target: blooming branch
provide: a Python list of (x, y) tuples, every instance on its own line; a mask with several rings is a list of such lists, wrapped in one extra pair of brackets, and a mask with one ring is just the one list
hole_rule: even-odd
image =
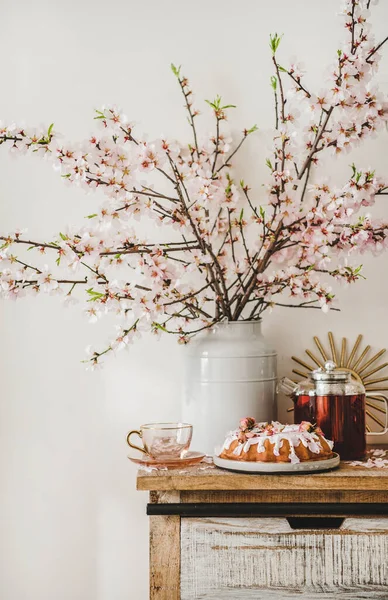
[[(198, 111), (193, 105), (193, 92), (180, 67), (171, 66), (184, 98), (193, 141), (183, 144), (166, 138), (148, 142), (135, 133), (133, 125), (116, 107), (101, 108), (94, 117), (101, 130), (82, 143), (63, 143), (51, 124), (47, 131), (0, 125), (0, 144), (7, 144), (14, 153), (30, 153), (48, 158), (67, 184), (97, 191), (105, 199), (81, 228), (67, 228), (49, 242), (36, 241), (19, 231), (0, 236), (0, 289), (3, 296), (13, 298), (40, 292), (63, 295), (67, 302), (76, 301), (75, 290), (83, 287), (85, 300), (84, 310), (92, 322), (110, 312), (118, 317), (118, 331), (109, 346), (101, 352), (91, 351), (89, 359), (94, 367), (110, 352), (125, 348), (143, 331), (175, 334), (183, 344), (195, 333), (208, 329), (221, 320), (256, 320), (275, 306), (331, 309), (334, 299), (330, 279), (352, 283), (363, 277), (360, 265), (351, 261), (365, 252), (379, 253), (387, 247), (388, 223), (373, 219), (362, 211), (375, 203), (377, 197), (388, 194), (388, 184), (371, 170), (352, 165), (348, 180), (337, 185), (318, 175), (322, 157), (347, 153), (387, 123), (387, 102), (373, 81), (378, 68), (379, 52), (388, 38), (376, 44), (368, 22), (369, 0), (346, 0), (343, 15), (347, 38), (342, 47), (337, 51), (326, 90), (315, 91), (305, 82), (303, 65), (295, 63), (285, 68), (278, 59), (282, 37), (276, 34), (269, 37), (274, 73), (270, 81), (275, 103), (275, 129), (273, 152), (266, 162), (270, 172), (263, 198), (256, 198), (247, 184), (234, 176), (233, 161), (245, 142), (257, 129), (256, 125), (243, 130), (240, 140), (235, 144), (224, 126), (233, 104), (224, 103), (220, 95), (208, 103), (215, 120), (215, 134), (204, 138), (197, 128)], [(136, 233), (136, 224), (140, 219), (159, 226), (158, 239), (141, 238)], [(42, 258), (52, 258), (53, 267), (39, 264)]]

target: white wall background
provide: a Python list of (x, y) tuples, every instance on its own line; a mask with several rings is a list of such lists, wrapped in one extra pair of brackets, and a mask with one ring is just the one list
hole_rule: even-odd
[[(149, 339), (141, 340), (130, 352), (110, 361), (103, 372), (88, 374), (80, 362), (86, 344), (105, 340), (109, 330), (89, 325), (77, 309), (65, 310), (55, 297), (0, 304), (0, 599), (15, 600), (147, 600), (148, 554), (146, 496), (135, 491), (135, 468), (128, 462), (125, 435), (129, 428), (150, 420), (179, 418), (182, 349), (170, 338), (158, 343)], [(267, 39), (270, 32), (285, 32), (280, 55), (284, 63), (293, 55), (303, 56), (310, 74), (307, 80), (319, 90), (323, 82), (324, 66), (330, 62), (339, 44), (342, 29), (335, 15), (341, 0), (277, 0), (273, 3), (255, 0), (194, 1), (76, 0), (19, 0), (13, 3), (0, 1), (0, 68), (1, 78), (0, 117), (7, 121), (54, 124), (70, 139), (83, 139), (93, 128), (93, 109), (111, 101), (118, 104), (153, 137), (163, 133), (183, 139), (188, 133), (180, 93), (169, 67), (170, 62), (182, 63), (196, 90), (197, 101), (219, 94), (239, 107), (230, 123), (236, 131), (257, 122), (262, 130), (272, 126), (273, 113), (271, 92), (268, 83), (272, 71)], [(313, 334), (324, 335), (330, 329), (353, 340), (360, 331), (377, 350), (388, 345), (387, 303), (387, 256), (363, 261), (368, 280), (339, 293), (343, 312), (326, 315), (317, 311), (278, 310), (264, 320), (265, 333), (278, 349), (280, 375), (290, 371), (290, 355), (310, 346)], [(99, 199), (95, 196), (86, 197), (80, 190), (67, 188), (47, 164), (28, 157), (14, 160), (1, 147), (0, 208), (1, 231), (27, 226), (33, 237), (46, 239), (69, 223), (79, 222)], [(240, 159), (241, 175), (260, 193), (260, 184), (265, 173), (262, 133), (248, 143)], [(386, 132), (357, 153), (360, 164), (377, 166), (383, 174), (387, 172)], [(379, 38), (387, 34), (388, 3), (380, 2), (374, 20)], [(388, 92), (388, 59), (383, 60), (380, 79)], [(342, 166), (328, 166), (329, 172), (337, 174), (352, 161), (347, 156)], [(378, 213), (388, 218), (387, 200), (382, 202)]]

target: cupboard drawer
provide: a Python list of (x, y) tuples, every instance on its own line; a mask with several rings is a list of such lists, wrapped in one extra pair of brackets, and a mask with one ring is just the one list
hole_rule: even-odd
[(181, 518), (181, 600), (300, 600), (335, 600), (388, 599), (388, 518), (360, 518), (339, 519), (337, 523), (332, 520), (269, 518)]

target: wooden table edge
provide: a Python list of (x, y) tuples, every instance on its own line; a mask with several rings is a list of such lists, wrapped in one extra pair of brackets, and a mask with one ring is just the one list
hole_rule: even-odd
[(166, 491), (170, 490), (185, 491), (238, 491), (242, 490), (247, 491), (282, 491), (296, 490), (301, 491), (306, 490), (338, 491), (342, 490), (353, 491), (388, 491), (388, 478), (354, 476), (341, 478), (327, 477), (323, 478), (291, 477), (279, 477), (270, 480), (253, 476), (238, 476), (231, 478), (226, 482), (223, 478), (219, 481), (215, 478), (211, 479), (207, 476), (191, 478), (182, 478), (178, 481), (172, 476), (143, 476), (137, 479), (137, 491)]

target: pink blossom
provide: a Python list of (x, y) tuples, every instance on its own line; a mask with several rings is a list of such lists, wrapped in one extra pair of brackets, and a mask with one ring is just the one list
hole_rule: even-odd
[[(387, 126), (387, 99), (375, 83), (381, 51), (370, 27), (367, 0), (346, 1), (341, 15), (346, 35), (327, 72), (327, 79), (322, 89), (311, 89), (302, 65), (296, 60), (278, 70), (276, 55), (270, 93), (277, 95), (277, 110), (271, 144), (266, 151), (267, 176), (261, 188), (251, 190), (236, 172), (236, 152), (256, 128), (244, 129), (235, 141), (224, 123), (234, 107), (218, 96), (208, 101), (216, 126), (212, 133), (203, 135), (198, 127), (199, 110), (194, 106), (192, 88), (179, 67), (172, 66), (187, 112), (191, 137), (181, 142), (164, 135), (152, 142), (145, 141), (134, 124), (116, 106), (105, 106), (95, 112), (95, 121), (100, 127), (83, 142), (68, 142), (53, 127), (36, 128), (0, 123), (0, 145), (8, 146), (14, 155), (26, 153), (50, 161), (68, 187), (76, 186), (96, 197), (96, 206), (79, 227), (64, 228), (43, 243), (21, 230), (0, 233), (0, 296), (13, 299), (41, 293), (64, 294), (66, 304), (84, 296), (83, 311), (92, 322), (110, 314), (118, 325), (106, 350), (88, 356), (93, 369), (110, 353), (127, 347), (144, 332), (173, 334), (179, 343), (186, 344), (194, 334), (208, 329), (221, 320), (258, 319), (279, 304), (328, 310), (336, 303), (330, 280), (352, 284), (362, 277), (360, 264), (363, 253), (379, 254), (388, 248), (388, 223), (366, 213), (388, 191), (388, 182), (369, 166), (351, 165), (347, 179), (334, 182), (331, 173), (335, 157), (349, 152)], [(49, 266), (42, 268), (42, 254), (45, 262), (53, 259)]]

